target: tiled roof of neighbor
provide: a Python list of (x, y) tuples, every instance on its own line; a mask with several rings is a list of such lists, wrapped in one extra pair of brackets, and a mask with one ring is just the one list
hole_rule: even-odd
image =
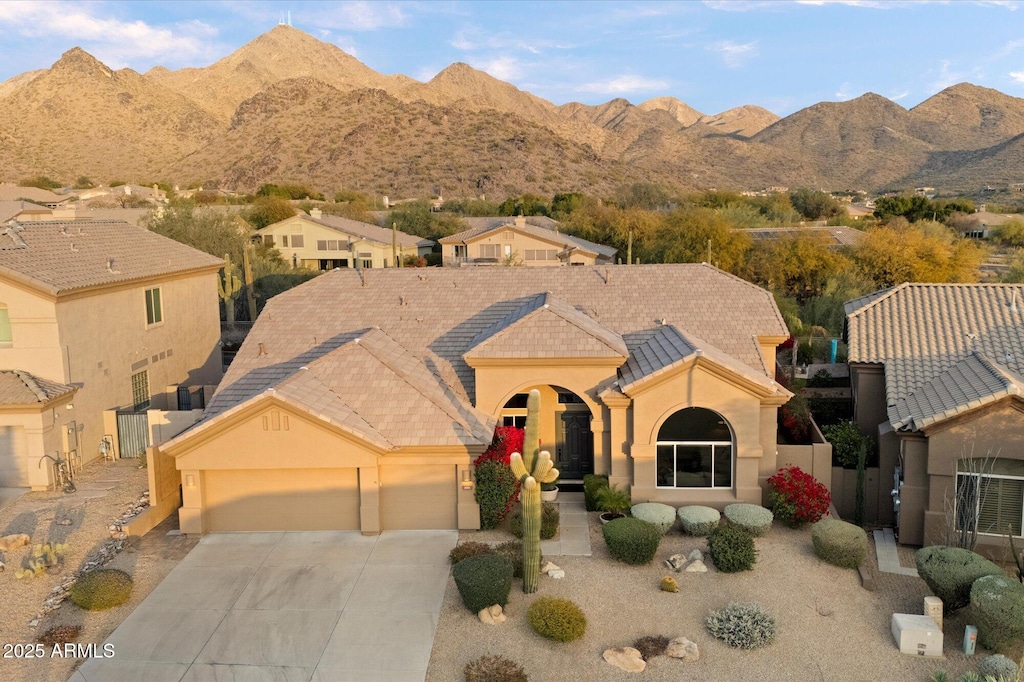
[(65, 201), (70, 198), (70, 195), (60, 195), (53, 192), (35, 187), (25, 187), (7, 183), (0, 183), (0, 201), (4, 201), (24, 199), (46, 203), (59, 203)]
[(0, 201), (0, 223), (5, 223), (23, 212), (42, 213), (52, 213), (52, 209), (31, 202), (15, 200)]
[[(509, 224), (515, 219), (510, 216), (489, 216), (485, 217), (462, 217), (461, 220), (471, 229), (488, 229)], [(555, 231), (560, 223), (546, 216), (524, 216), (525, 222), (530, 225)]]
[(76, 387), (44, 379), (27, 372), (19, 370), (0, 370), (0, 405), (26, 405), (45, 402), (77, 390)]
[(985, 402), (1007, 395), (1008, 386), (1024, 373), (1024, 284), (919, 284), (907, 283), (854, 300), (846, 303), (850, 362), (884, 363), (888, 416), (894, 428), (917, 429)]
[[(390, 245), (392, 241), (392, 230), (338, 216), (324, 215), (317, 219), (304, 215), (296, 216), (303, 220), (315, 223), (333, 230), (349, 235), (358, 237), (381, 244)], [(397, 243), (406, 247), (428, 247), (434, 245), (434, 241), (397, 231)], [(275, 225), (264, 227), (260, 232), (268, 230)]]
[[(660, 319), (670, 318), (676, 326), (704, 339), (753, 373), (766, 374), (756, 337), (789, 335), (770, 292), (705, 264), (666, 265), (547, 268), (334, 270), (274, 298), (266, 306), (228, 370), (204, 417), (205, 423), (286, 380), (305, 365), (313, 371), (313, 360), (329, 355), (375, 327), (399, 350), (425, 369), (406, 372), (404, 382), (414, 375), (420, 389), (413, 395), (407, 388), (377, 387), (371, 380), (382, 369), (358, 370), (356, 380), (348, 376), (351, 348), (337, 356), (338, 375), (324, 375), (322, 383), (372, 428), (393, 443), (384, 422), (388, 415), (419, 414), (405, 401), (411, 393), (416, 405), (427, 399), (427, 385), (434, 385), (454, 409), (467, 411), (475, 394), (474, 373), (463, 355), (486, 338), (496, 339), (506, 329), (534, 317), (572, 323), (583, 343), (596, 339), (616, 345), (615, 338), (658, 328)], [(421, 444), (433, 444), (437, 438), (425, 430), (418, 439)], [(443, 418), (450, 428), (458, 421), (449, 416)], [(407, 445), (418, 441), (411, 433)]]
[(862, 231), (854, 228), (843, 226), (795, 226), (793, 227), (752, 228), (736, 229), (748, 235), (754, 240), (774, 240), (786, 236), (802, 233), (822, 236), (828, 240), (828, 245), (834, 247), (857, 245), (864, 236)]
[[(491, 232), (507, 229), (513, 229), (538, 238), (554, 242), (565, 248), (577, 248), (581, 250), (610, 258), (614, 257), (617, 252), (615, 248), (594, 243), (556, 230), (558, 223), (547, 218), (552, 223), (551, 227), (534, 225), (530, 223), (530, 218), (519, 220), (511, 218), (503, 218), (501, 222), (489, 223), (472, 228), (443, 238), (439, 240), (441, 244), (460, 244), (473, 240)], [(472, 219), (462, 219), (467, 222)]]
[[(152, 208), (85, 208), (80, 205), (76, 209), (75, 220), (88, 220), (92, 221), (103, 220), (120, 220), (137, 227), (141, 227), (145, 218), (152, 213)], [(209, 208), (196, 208), (196, 214), (200, 214)]]
[(149, 277), (219, 267), (221, 260), (188, 246), (124, 222), (112, 221), (67, 221), (13, 222), (0, 226), (0, 276), (7, 276), (53, 294), (92, 286), (122, 282)]

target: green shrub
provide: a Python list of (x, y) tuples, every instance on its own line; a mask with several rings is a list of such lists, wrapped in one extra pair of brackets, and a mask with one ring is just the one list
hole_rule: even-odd
[(856, 467), (860, 450), (863, 446), (870, 452), (874, 447), (873, 439), (860, 431), (855, 422), (851, 421), (842, 421), (836, 424), (827, 425), (822, 427), (823, 434), (833, 447), (833, 461), (836, 465), (851, 468)]
[(976, 580), (970, 590), (970, 603), (977, 618), (978, 635), (980, 643), (987, 648), (994, 651), (1013, 649), (1018, 652), (1024, 643), (1024, 585), (1008, 577), (1001, 572), (997, 575), (985, 575)]
[[(512, 562), (514, 570), (514, 577), (519, 578), (523, 578), (523, 543), (519, 540), (510, 540), (493, 547), (493, 553), (506, 557)], [(538, 565), (543, 566), (546, 560), (541, 554)]]
[(131, 576), (123, 571), (112, 569), (100, 569), (89, 572), (78, 578), (72, 587), (69, 596), (72, 601), (82, 609), (93, 611), (109, 609), (127, 602), (131, 594), (133, 583)]
[(528, 682), (528, 678), (521, 665), (499, 655), (484, 656), (467, 664), (464, 670), (465, 682)]
[(548, 597), (543, 597), (534, 601), (528, 609), (527, 614), (528, 621), (535, 632), (546, 638), (561, 642), (569, 642), (579, 639), (584, 635), (586, 627), (586, 617), (577, 605), (571, 600)]
[(983, 658), (979, 666), (979, 674), (983, 676), (990, 676), (997, 680), (1004, 680), (1008, 682), (1016, 679), (1018, 668), (1017, 664), (1012, 660), (1001, 654), (997, 654)]
[(514, 570), (513, 563), (506, 558), (495, 554), (485, 554), (468, 558), (456, 564), (452, 571), (453, 577), (465, 606), (474, 613), (495, 604), (506, 606)]
[(476, 480), (475, 498), (480, 507), (481, 521), (481, 529), (494, 529), (504, 518), (509, 507), (509, 503), (516, 491), (516, 478), (509, 467), (500, 462), (492, 460), (487, 460), (479, 463), (475, 468)]
[(670, 642), (669, 638), (662, 635), (650, 635), (638, 638), (634, 641), (632, 646), (640, 652), (642, 657), (646, 661), (650, 661), (651, 659), (664, 654), (666, 651)]
[(773, 617), (756, 604), (730, 603), (724, 608), (709, 615), (705, 620), (705, 628), (713, 636), (725, 642), (728, 646), (743, 649), (753, 649), (773, 643), (776, 633), (776, 625)]
[(461, 544), (452, 549), (449, 555), (449, 562), (453, 566), (466, 559), (475, 556), (494, 553), (493, 548), (488, 544), (472, 541)]
[(650, 523), (659, 529), (663, 535), (669, 532), (675, 523), (676, 516), (676, 512), (675, 508), (664, 504), (652, 502), (638, 504), (631, 507), (630, 513), (633, 517)]
[(631, 505), (631, 496), (629, 490), (613, 484), (609, 487), (604, 487), (598, 490), (596, 494), (597, 507), (600, 511), (616, 514), (625, 514), (629, 512)]
[[(558, 532), (560, 515), (558, 506), (554, 503), (544, 502), (542, 506), (540, 536), (542, 540), (547, 540), (556, 536)], [(510, 532), (517, 538), (522, 539), (523, 534), (522, 525), (522, 514), (521, 509), (517, 509), (510, 518)]]
[(684, 532), (694, 536), (706, 536), (719, 526), (721, 515), (719, 511), (710, 507), (695, 505), (680, 507), (677, 514)]
[(583, 477), (584, 496), (585, 506), (587, 511), (598, 511), (596, 496), (598, 491), (604, 487), (608, 487), (608, 476), (593, 474), (588, 474)]
[(725, 506), (724, 517), (731, 523), (742, 527), (755, 537), (765, 536), (771, 528), (774, 516), (770, 510), (758, 505), (739, 503)]
[(654, 557), (657, 551), (662, 535), (657, 527), (645, 521), (639, 519), (626, 517), (611, 521), (603, 526), (603, 536), (611, 554), (615, 559), (630, 564), (636, 565), (649, 563)]
[(862, 564), (867, 555), (868, 543), (865, 531), (858, 526), (836, 519), (826, 518), (813, 525), (811, 534), (815, 553), (820, 559), (837, 566), (845, 568), (856, 568)]
[(978, 578), (987, 575), (1004, 575), (998, 566), (979, 555), (966, 549), (944, 546), (929, 546), (917, 551), (915, 556), (918, 573), (935, 595), (943, 601), (945, 615), (967, 606), (970, 601), (971, 587)]
[(709, 534), (708, 539), (709, 554), (714, 565), (719, 571), (728, 573), (751, 570), (756, 560), (757, 552), (752, 535), (744, 527), (726, 524), (718, 527)]

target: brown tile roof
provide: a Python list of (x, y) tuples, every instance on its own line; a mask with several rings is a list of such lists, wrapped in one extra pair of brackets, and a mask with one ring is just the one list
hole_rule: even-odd
[[(337, 216), (323, 214), (318, 220), (306, 215), (295, 216), (302, 220), (314, 223), (341, 233), (381, 244), (390, 245), (392, 241), (392, 230), (366, 223)], [(397, 231), (396, 241), (400, 245), (407, 247), (428, 247), (434, 245), (434, 241)], [(261, 233), (275, 227), (271, 225), (259, 230)], [(294, 220), (294, 216), (286, 220)]]
[[(561, 232), (557, 231), (558, 222), (547, 219), (552, 225), (548, 226), (535, 225), (530, 222), (530, 218), (518, 222), (513, 218), (504, 218), (499, 222), (489, 222), (443, 238), (439, 240), (441, 244), (463, 244), (493, 232), (510, 229), (532, 236), (559, 244), (564, 248), (576, 248), (586, 252), (611, 258), (617, 253), (617, 249), (592, 242)], [(479, 219), (481, 220), (494, 221), (494, 219)]]
[(19, 370), (0, 370), (0, 405), (28, 405), (47, 402), (53, 399), (76, 391), (77, 387), (56, 382), (41, 378), (27, 372)]
[(155, 276), (220, 267), (222, 260), (180, 243), (121, 221), (39, 221), (0, 225), (0, 274), (53, 294), (94, 286), (135, 280)]
[(919, 284), (907, 283), (847, 302), (849, 357), (850, 362), (881, 363), (885, 369), (888, 416), (894, 428), (915, 429), (934, 422), (937, 416), (954, 414), (973, 407), (978, 400), (987, 400), (1007, 387), (1008, 377), (1024, 376), (1024, 284)]

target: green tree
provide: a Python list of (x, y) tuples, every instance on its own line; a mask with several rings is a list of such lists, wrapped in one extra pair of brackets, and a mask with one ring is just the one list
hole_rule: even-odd
[(384, 227), (390, 227), (395, 223), (399, 231), (436, 241), (443, 237), (451, 235), (466, 229), (466, 225), (457, 214), (446, 212), (435, 212), (431, 211), (429, 202), (421, 200), (402, 204), (390, 212), (382, 221)]
[(24, 187), (33, 187), (46, 190), (52, 190), (62, 187), (61, 183), (45, 175), (39, 175), (34, 177), (25, 178), (19, 181), (18, 185)]
[(750, 262), (754, 280), (773, 290), (781, 291), (785, 296), (791, 296), (802, 302), (821, 294), (827, 279), (850, 265), (848, 259), (830, 248), (828, 236), (819, 233), (795, 232), (767, 242), (753, 250)]
[(257, 197), (250, 208), (242, 212), (242, 217), (256, 230), (286, 219), (296, 214), (296, 209), (284, 198), (279, 195), (263, 195)]
[(75, 189), (90, 189), (96, 186), (88, 176), (84, 176), (84, 175), (79, 177), (73, 187)]
[(576, 192), (555, 194), (551, 203), (551, 217), (557, 220), (563, 220), (574, 212), (583, 208), (586, 198), (584, 194)]
[(794, 209), (807, 220), (818, 220), (831, 217), (844, 211), (842, 205), (828, 193), (818, 190), (813, 190), (805, 188), (799, 188), (789, 194), (790, 201)]
[(1013, 247), (1024, 247), (1024, 218), (1013, 218), (1001, 226), (998, 231), (997, 236), (999, 242), (1005, 245)]
[(649, 210), (664, 210), (677, 203), (675, 192), (664, 186), (656, 183), (643, 182), (621, 187), (615, 191), (614, 203), (621, 208), (639, 208)]
[(517, 215), (532, 216), (547, 216), (550, 212), (550, 208), (547, 203), (545, 198), (531, 194), (525, 194), (519, 197), (509, 197), (498, 206), (498, 215), (503, 216), (513, 216)]
[(852, 251), (852, 257), (860, 272), (880, 288), (890, 287), (903, 282), (975, 282), (978, 278), (980, 265), (984, 258), (984, 251), (973, 241), (965, 239), (948, 239), (946, 235), (929, 234), (914, 225), (889, 225), (868, 230), (860, 242)]
[(216, 257), (222, 257), (228, 253), (233, 263), (242, 263), (242, 252), (251, 235), (251, 229), (238, 214), (216, 212), (197, 208), (195, 203), (188, 199), (174, 199), (160, 211), (152, 211), (144, 221), (145, 226), (151, 231), (189, 245)]
[(742, 270), (750, 244), (750, 238), (742, 232), (733, 231), (729, 223), (715, 211), (703, 208), (675, 209), (666, 216), (663, 223), (656, 231), (646, 248), (646, 262), (707, 262), (710, 254), (712, 264), (726, 271), (736, 273)]

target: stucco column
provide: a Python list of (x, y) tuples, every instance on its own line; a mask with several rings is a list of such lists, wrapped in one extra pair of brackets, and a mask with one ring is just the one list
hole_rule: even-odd
[(24, 430), (25, 437), (24, 444), (25, 449), (23, 455), (26, 459), (26, 467), (30, 488), (34, 491), (41, 491), (48, 490), (53, 483), (53, 461), (44, 457), (44, 453), (54, 456), (60, 456), (57, 451), (46, 453), (45, 440), (45, 435), (50, 428), (39, 426), (26, 426)]
[(608, 426), (608, 422), (597, 416), (593, 416), (591, 422), (591, 430), (593, 438), (593, 473), (607, 475), (610, 469), (610, 465), (609, 454), (611, 449), (610, 432)]
[(360, 496), (360, 529), (363, 535), (376, 535), (380, 533), (381, 527), (379, 507), (380, 493), (380, 478), (379, 465), (369, 467), (359, 467), (358, 472)]
[(613, 395), (607, 394), (602, 396), (603, 403), (609, 408), (610, 456), (610, 466), (607, 472), (609, 479), (609, 484), (614, 484), (624, 488), (629, 489), (632, 483), (630, 464), (631, 445), (628, 438), (628, 409), (631, 403), (631, 399), (623, 395)]
[(203, 517), (203, 493), (204, 473), (199, 470), (181, 470), (182, 506), (178, 511), (180, 532), (187, 534), (203, 534), (206, 530)]

